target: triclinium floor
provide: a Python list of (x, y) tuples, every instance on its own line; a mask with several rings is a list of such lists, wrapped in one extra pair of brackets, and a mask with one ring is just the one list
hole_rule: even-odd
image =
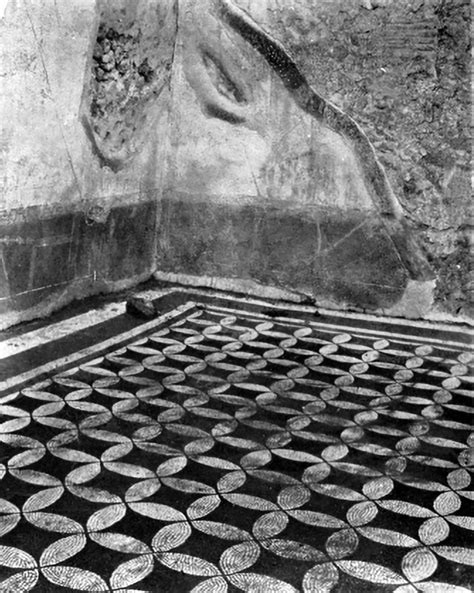
[(259, 592), (469, 592), (474, 584), (472, 566), (472, 411), (470, 335), (461, 330), (444, 330), (341, 314), (316, 314), (308, 308), (189, 292), (171, 293), (155, 301), (164, 315), (143, 323), (123, 314), (39, 345), (32, 342), (4, 359), (0, 407), (0, 591), (127, 591), (217, 593), (244, 591)]

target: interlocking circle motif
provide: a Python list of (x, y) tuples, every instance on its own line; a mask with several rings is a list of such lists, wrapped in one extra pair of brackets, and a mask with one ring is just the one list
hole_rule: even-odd
[(471, 477), (473, 454), (471, 364), (469, 353), (407, 337), (395, 339), (355, 328), (350, 334), (333, 326), (292, 319), (282, 322), (249, 312), (202, 304), (178, 319), (121, 349), (0, 399), (0, 591), (190, 591), (197, 593), (236, 591), (268, 592), (393, 591), (398, 593), (470, 591), (474, 554), (467, 548), (473, 531)]

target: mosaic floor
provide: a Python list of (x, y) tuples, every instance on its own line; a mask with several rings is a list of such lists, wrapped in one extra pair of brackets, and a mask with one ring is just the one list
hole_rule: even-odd
[(11, 380), (0, 399), (0, 591), (127, 591), (216, 593), (233, 592), (438, 592), (471, 591), (474, 584), (472, 542), (472, 403), (469, 340), (405, 326), (390, 326), (344, 318), (320, 318), (303, 312), (194, 297), (167, 315), (119, 337), (121, 346), (105, 344), (105, 354), (57, 361), (21, 391), (13, 389)]

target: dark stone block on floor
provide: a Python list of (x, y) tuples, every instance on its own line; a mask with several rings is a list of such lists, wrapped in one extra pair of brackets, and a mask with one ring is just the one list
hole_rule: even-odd
[(138, 297), (130, 297), (126, 303), (126, 311), (131, 315), (143, 318), (149, 319), (155, 317), (157, 313), (154, 306), (152, 301), (144, 298)]

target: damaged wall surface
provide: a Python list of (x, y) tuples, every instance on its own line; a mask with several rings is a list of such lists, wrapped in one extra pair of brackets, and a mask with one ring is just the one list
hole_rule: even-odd
[(132, 285), (155, 272), (253, 281), (310, 295), (319, 304), (416, 317), (449, 314), (469, 316), (468, 222), (470, 186), (469, 107), (469, 3), (462, 0), (329, 0), (284, 2), (280, 0), (178, 0), (73, 0), (67, 4), (44, 0), (9, 1), (1, 22), (2, 191), (0, 273), (0, 313), (3, 325), (45, 313), (77, 297)]
[[(435, 306), (450, 313), (472, 316), (473, 277), (469, 262), (472, 251), (471, 162), (471, 44), (470, 39), (471, 3), (467, 0), (319, 0), (316, 4), (310, 0), (301, 0), (293, 11), (284, 0), (272, 0), (259, 16), (271, 32), (287, 47), (310, 82), (321, 94), (354, 118), (359, 123), (370, 140), (389, 177), (392, 186), (436, 275)], [(248, 8), (253, 2), (245, 0)]]
[(121, 289), (148, 278), (154, 272), (159, 209), (166, 160), (170, 78), (176, 34), (176, 4), (172, 1), (149, 2), (142, 0), (99, 4), (94, 0), (71, 0), (67, 2), (48, 0), (8, 1), (0, 24), (1, 54), (2, 172), (2, 187), (0, 283), (0, 312), (5, 324), (47, 313), (73, 299), (104, 291)]

